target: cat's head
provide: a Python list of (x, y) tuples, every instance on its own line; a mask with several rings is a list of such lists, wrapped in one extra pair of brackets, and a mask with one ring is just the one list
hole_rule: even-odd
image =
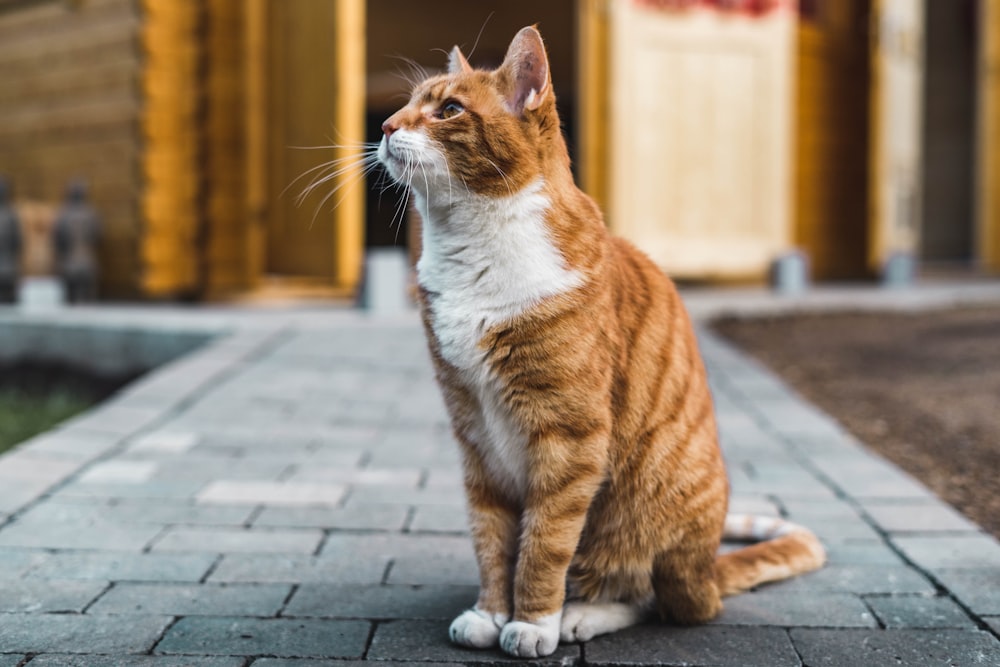
[(511, 194), (545, 175), (547, 169), (568, 169), (568, 159), (560, 131), (547, 55), (539, 32), (533, 27), (524, 27), (514, 38), (500, 67), (492, 71), (473, 69), (457, 46), (451, 51), (447, 73), (429, 78), (415, 87), (408, 103), (384, 122), (378, 157), (396, 181), (407, 185), (426, 197), (445, 196), (452, 198), (464, 192), (497, 197)]

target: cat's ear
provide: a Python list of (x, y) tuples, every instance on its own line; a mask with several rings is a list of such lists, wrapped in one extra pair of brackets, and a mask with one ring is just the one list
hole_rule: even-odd
[(468, 73), (472, 72), (473, 69), (458, 46), (454, 46), (449, 55), (448, 70), (449, 74)]
[(540, 33), (531, 25), (520, 30), (511, 42), (500, 71), (506, 71), (506, 89), (504, 93), (508, 108), (519, 115), (525, 111), (538, 109), (550, 93), (551, 89), (549, 63)]

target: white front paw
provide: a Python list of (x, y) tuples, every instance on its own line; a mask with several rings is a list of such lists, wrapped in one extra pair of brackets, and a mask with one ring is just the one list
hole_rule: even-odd
[(497, 645), (501, 630), (508, 618), (505, 614), (491, 614), (476, 608), (472, 608), (464, 612), (453, 621), (449, 629), (449, 636), (452, 642), (459, 645), (475, 648), (489, 648)]
[(640, 622), (642, 618), (640, 606), (623, 603), (567, 603), (564, 609), (561, 624), (560, 637), (563, 642), (581, 642), (588, 641), (596, 636), (616, 631)]
[(558, 645), (561, 611), (555, 614), (544, 617), (535, 622), (511, 621), (504, 626), (500, 635), (500, 645), (503, 651), (515, 657), (537, 658), (549, 655), (554, 652)]

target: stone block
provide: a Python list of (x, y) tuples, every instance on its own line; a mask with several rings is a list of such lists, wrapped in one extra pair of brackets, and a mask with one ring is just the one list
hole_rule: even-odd
[(775, 589), (768, 589), (736, 596), (725, 599), (723, 613), (711, 623), (719, 625), (801, 627), (875, 627), (876, 620), (859, 597), (844, 593), (812, 593), (808, 595), (785, 593)]
[[(449, 620), (402, 620), (379, 623), (367, 655), (367, 660), (388, 661), (437, 662), (457, 662), (466, 664), (481, 663), (508, 663), (525, 664), (524, 660), (506, 655), (498, 649), (477, 650), (452, 645), (448, 639)], [(562, 665), (573, 664), (580, 658), (580, 647), (575, 645), (560, 645), (552, 655), (530, 663), (537, 665)]]
[(923, 568), (932, 570), (946, 568), (980, 568), (987, 567), (1000, 568), (1000, 543), (988, 534), (967, 534), (928, 536), (914, 536), (896, 535), (892, 537), (893, 543), (911, 560)]
[(293, 506), (336, 505), (343, 499), (346, 489), (343, 485), (297, 482), (244, 481), (238, 480), (219, 480), (211, 483), (197, 494), (197, 500), (201, 503), (265, 505)]
[(0, 530), (0, 546), (54, 549), (60, 550), (77, 549), (140, 551), (162, 531), (162, 526), (121, 525), (108, 522), (95, 521), (77, 524), (67, 523), (58, 523), (48, 525), (33, 521), (21, 522), (16, 521)]
[(247, 553), (267, 553), (312, 554), (317, 550), (323, 538), (322, 532), (317, 530), (245, 529), (194, 527), (175, 527), (168, 529), (156, 542), (153, 548), (155, 552), (173, 551), (178, 552)]
[(206, 615), (218, 616), (237, 615), (263, 617), (274, 616), (280, 611), (291, 590), (291, 585), (273, 584), (159, 584), (121, 583), (116, 585), (87, 611), (91, 614), (146, 614), (183, 616)]
[(592, 640), (585, 646), (587, 665), (654, 665), (696, 667), (799, 667), (800, 663), (786, 630), (777, 628), (756, 628), (705, 626), (685, 628), (652, 623), (638, 626)]
[(109, 623), (106, 617), (85, 615), (17, 613), (4, 615), (0, 628), (0, 646), (6, 652), (35, 653), (67, 653), (120, 655), (148, 653), (172, 621), (171, 617), (149, 616), (128, 616), (116, 618), (114, 623)]
[(933, 595), (937, 589), (915, 569), (901, 565), (867, 565), (828, 565), (817, 571), (787, 580), (767, 585), (767, 589), (785, 593), (826, 592), (839, 592), (861, 594), (922, 594)]
[(449, 505), (440, 506), (424, 505), (416, 508), (411, 522), (409, 526), (410, 531), (416, 533), (424, 532), (455, 533), (468, 534), (469, 530), (468, 523), (468, 516), (465, 508)]
[(976, 624), (963, 610), (950, 599), (945, 597), (911, 596), (879, 596), (865, 597), (866, 602), (886, 628), (943, 628), (976, 629)]
[(157, 468), (157, 463), (150, 461), (134, 461), (112, 460), (93, 465), (78, 477), (78, 483), (87, 484), (119, 483), (126, 484), (141, 484), (152, 478)]
[(59, 581), (45, 581), (33, 579), (8, 581), (0, 585), (0, 612), (65, 613), (81, 613), (87, 605), (101, 594), (108, 587), (105, 582)]
[(957, 532), (978, 532), (978, 527), (951, 507), (939, 501), (921, 501), (917, 502), (895, 502), (891, 504), (866, 503), (865, 511), (885, 532), (896, 533)]
[(272, 583), (346, 583), (381, 584), (391, 557), (368, 555), (362, 558), (331, 558), (286, 554), (229, 554), (224, 557), (208, 579), (212, 582)]
[(338, 658), (360, 658), (364, 653), (371, 626), (367, 622), (351, 620), (263, 619), (240, 617), (192, 617), (183, 618), (170, 628), (156, 648), (156, 654), (173, 655), (210, 655), (243, 656), (266, 655), (275, 657)]
[(935, 578), (968, 608), (978, 615), (1000, 615), (1000, 568), (995, 567), (988, 567), (965, 569), (939, 569), (934, 571)]
[(386, 619), (452, 619), (475, 604), (479, 586), (388, 586), (343, 584), (339, 585), (305, 585), (300, 586), (283, 612), (284, 617), (324, 617)]
[(938, 667), (942, 665), (984, 665), (1000, 663), (1000, 641), (987, 633), (978, 631), (901, 629), (893, 630), (799, 629), (791, 629), (790, 636), (804, 663), (812, 667), (838, 666), (891, 667)]
[(400, 531), (408, 517), (409, 507), (400, 505), (367, 505), (358, 503), (352, 505), (350, 509), (338, 508), (292, 507), (266, 507), (256, 518), (253, 523), (254, 527), (266, 527), (311, 528), (346, 530)]
[(59, 552), (53, 554), (36, 568), (29, 573), (30, 577), (58, 580), (135, 581), (191, 582), (201, 581), (217, 558), (214, 554), (151, 554)]
[(97, 655), (83, 656), (45, 654), (37, 656), (33, 659), (31, 664), (35, 667), (243, 667), (245, 660), (241, 658), (209, 657), (196, 657), (192, 656), (180, 657), (154, 656), (101, 656)]
[(0, 548), (0, 562), (2, 566), (0, 570), (0, 582), (19, 579), (33, 569), (45, 562), (50, 556), (49, 552), (40, 549), (34, 550), (14, 548), (8, 549)]

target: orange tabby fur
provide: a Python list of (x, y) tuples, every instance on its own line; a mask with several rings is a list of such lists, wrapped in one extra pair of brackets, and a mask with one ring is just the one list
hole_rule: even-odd
[[(451, 638), (473, 647), (499, 644), (513, 655), (533, 656), (551, 653), (567, 596), (590, 603), (622, 603), (628, 619), (586, 632), (562, 626), (564, 641), (635, 623), (631, 610), (655, 609), (667, 620), (685, 624), (706, 622), (722, 610), (720, 597), (821, 566), (824, 551), (812, 533), (784, 521), (730, 518), (727, 534), (744, 538), (775, 538), (717, 557), (727, 520), (728, 482), (718, 444), (711, 396), (691, 325), (673, 284), (646, 256), (624, 240), (609, 236), (597, 205), (574, 185), (540, 34), (532, 27), (517, 34), (501, 67), (494, 71), (473, 70), (456, 46), (447, 73), (418, 84), (409, 103), (385, 122), (380, 157), (396, 180), (409, 182), (425, 220), (425, 255), (420, 266), (421, 304), (432, 358), (462, 451), (472, 533), (481, 576), (481, 592), (473, 616), (456, 619)], [(543, 204), (537, 246), (552, 245), (560, 261), (553, 267), (541, 249), (538, 262), (566, 283), (550, 293), (529, 281), (521, 299), (517, 272), (488, 263), (466, 283), (512, 299), (509, 313), (492, 322), (485, 308), (468, 366), (455, 361), (447, 304), (462, 297), (443, 288), (479, 242), (470, 227), (482, 224), (484, 244), (513, 224), (532, 187)], [(427, 243), (441, 245), (451, 233), (473, 240), (428, 258)], [(465, 200), (470, 210), (497, 211), (471, 220), (457, 214)]]

